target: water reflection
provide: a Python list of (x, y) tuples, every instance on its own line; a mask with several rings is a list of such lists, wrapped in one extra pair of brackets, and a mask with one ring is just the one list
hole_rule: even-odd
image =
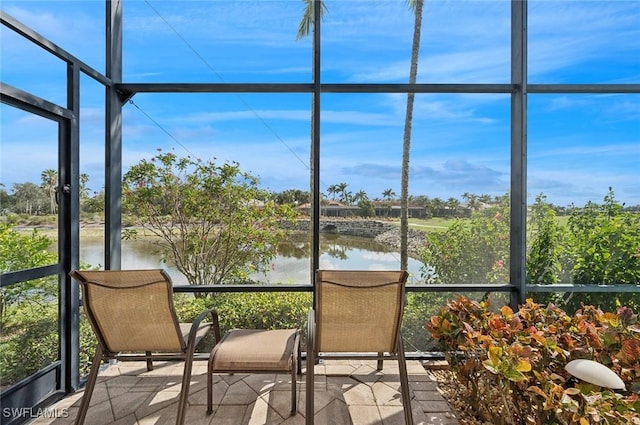
[[(330, 234), (321, 234), (319, 268), (334, 269), (376, 270), (400, 268), (400, 254), (368, 238)], [(311, 242), (308, 235), (298, 235), (280, 244), (277, 255), (264, 273), (256, 273), (251, 276), (252, 280), (272, 284), (308, 284), (311, 266)], [(166, 268), (176, 284), (187, 284), (185, 277), (169, 264), (163, 262), (156, 246), (148, 240), (123, 240), (122, 245), (122, 269)], [(103, 265), (104, 251), (102, 239), (83, 239), (80, 251), (80, 261), (93, 266)], [(408, 269), (414, 282), (419, 276), (422, 263), (410, 257)]]

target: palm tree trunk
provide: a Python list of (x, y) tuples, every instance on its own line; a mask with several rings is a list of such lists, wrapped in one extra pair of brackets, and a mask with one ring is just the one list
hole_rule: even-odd
[[(407, 105), (403, 139), (402, 172), (401, 181), (401, 209), (400, 232), (401, 256), (401, 270), (408, 270), (408, 187), (411, 135), (413, 114), (415, 93), (407, 93)], [(413, 0), (414, 11), (415, 19), (409, 80), (409, 84), (415, 84), (417, 77), (418, 61), (420, 45), (422, 18), (423, 0)]]

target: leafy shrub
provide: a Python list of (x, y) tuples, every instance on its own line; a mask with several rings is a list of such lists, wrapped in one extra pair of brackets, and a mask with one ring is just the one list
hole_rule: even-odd
[(56, 308), (42, 308), (39, 312), (36, 319), (28, 320), (26, 315), (16, 324), (3, 330), (2, 343), (0, 347), (0, 375), (3, 386), (12, 384), (28, 376), (58, 359), (58, 325)]
[[(460, 297), (446, 304), (427, 324), (427, 329), (445, 347), (451, 367), (460, 383), (460, 396), (467, 400), (480, 418), (495, 424), (571, 424), (575, 423), (640, 424), (640, 329), (637, 316), (628, 308), (621, 308), (615, 313), (604, 313), (595, 307), (585, 306), (572, 317), (554, 305), (544, 307), (529, 300), (515, 313), (505, 305), (498, 314), (491, 311), (487, 302), (479, 302)], [(622, 378), (629, 392), (621, 394), (573, 379), (563, 368), (569, 361), (578, 358), (595, 360), (609, 367)]]
[[(439, 342), (432, 337), (424, 325), (424, 318), (437, 314), (440, 309), (453, 295), (449, 293), (435, 293), (409, 292), (406, 297), (405, 307), (403, 317), (402, 334), (405, 347), (405, 351), (421, 351), (425, 352), (432, 351), (441, 351), (442, 347), (439, 346)], [(490, 297), (497, 304), (504, 302), (508, 302), (509, 293), (495, 292), (490, 294), (476, 293), (472, 293), (464, 294), (469, 298), (478, 300)]]
[(426, 234), (425, 245), (420, 254), (421, 260), (426, 266), (422, 270), (423, 278), (435, 277), (434, 283), (470, 284), (479, 283), (503, 283), (508, 282), (509, 261), (509, 231), (510, 227), (509, 212), (509, 200), (507, 196), (503, 196), (500, 200), (499, 204), (481, 211), (474, 212), (469, 219), (458, 219), (443, 232), (430, 232)]
[[(221, 333), (224, 334), (228, 329), (239, 328), (255, 329), (296, 328), (301, 329), (303, 336), (301, 341), (305, 341), (307, 314), (312, 302), (311, 293), (282, 292), (268, 293), (253, 292), (255, 293), (222, 293), (204, 298), (200, 298), (186, 295), (176, 295), (175, 302), (177, 315), (181, 321), (191, 321), (207, 308), (213, 308), (219, 314)], [(202, 350), (211, 349), (212, 340), (203, 341)]]

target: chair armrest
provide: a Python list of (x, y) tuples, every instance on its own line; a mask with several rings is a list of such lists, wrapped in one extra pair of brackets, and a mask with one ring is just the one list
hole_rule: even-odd
[(211, 322), (209, 326), (213, 328), (215, 339), (216, 345), (220, 340), (220, 336), (219, 317), (217, 312), (213, 309), (207, 309), (198, 315), (191, 325), (188, 340), (188, 346), (195, 347), (196, 339), (201, 323), (208, 315), (211, 315)]

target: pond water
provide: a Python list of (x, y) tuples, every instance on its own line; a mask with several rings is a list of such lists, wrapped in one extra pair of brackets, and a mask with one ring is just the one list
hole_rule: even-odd
[[(330, 234), (321, 234), (319, 263), (321, 269), (386, 270), (400, 268), (400, 254), (368, 238)], [(274, 258), (265, 273), (255, 273), (250, 277), (257, 281), (272, 284), (308, 284), (311, 265), (311, 244), (305, 240), (292, 240), (280, 245), (278, 255)], [(184, 276), (168, 263), (163, 263), (157, 249), (150, 240), (122, 240), (122, 269), (165, 268), (176, 284), (187, 284)], [(80, 250), (80, 261), (85, 264), (96, 266), (104, 264), (104, 251), (102, 238), (88, 238), (82, 240)], [(410, 281), (414, 281), (420, 277), (421, 262), (410, 258), (408, 268), (410, 275)]]

